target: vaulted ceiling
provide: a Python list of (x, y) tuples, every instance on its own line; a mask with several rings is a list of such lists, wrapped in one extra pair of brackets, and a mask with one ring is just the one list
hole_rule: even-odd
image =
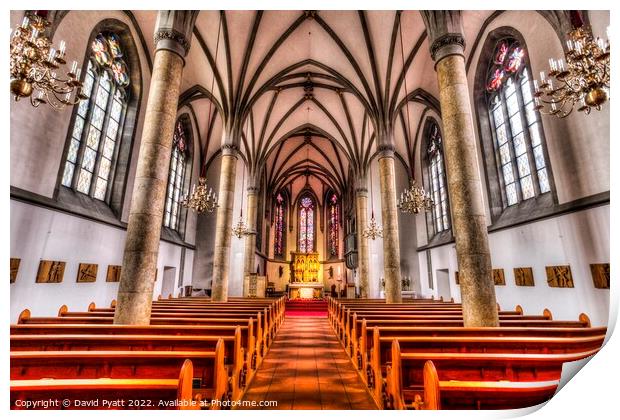
[[(374, 127), (378, 120), (394, 125), (394, 138), (390, 139), (408, 169), (412, 172), (416, 133), (422, 116), (429, 110), (439, 113), (437, 83), (422, 17), (419, 11), (201, 11), (198, 16), (184, 72), (180, 105), (191, 109), (198, 123), (206, 161), (216, 154), (225, 140), (238, 145), (251, 174), (265, 174), (271, 187), (280, 186), (307, 170), (339, 191), (345, 186), (349, 172), (358, 175), (364, 173), (377, 148)], [(503, 12), (483, 11), (463, 12), (464, 33), (467, 45), (476, 45), (485, 24)], [(145, 34), (153, 33), (156, 14), (151, 11), (135, 11), (135, 16)]]

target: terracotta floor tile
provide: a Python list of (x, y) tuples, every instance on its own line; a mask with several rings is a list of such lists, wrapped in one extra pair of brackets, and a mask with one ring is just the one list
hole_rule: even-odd
[(349, 358), (341, 347), (326, 318), (320, 317), (287, 317), (281, 328), (247, 392), (244, 398), (252, 401), (267, 400), (278, 400), (278, 406), (264, 409), (344, 410), (353, 409), (376, 409), (371, 397), (366, 390)]

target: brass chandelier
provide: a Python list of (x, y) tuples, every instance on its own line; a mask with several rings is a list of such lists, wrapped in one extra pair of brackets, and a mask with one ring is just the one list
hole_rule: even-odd
[(589, 114), (592, 109), (601, 110), (601, 106), (608, 100), (610, 84), (610, 45), (608, 40), (593, 36), (591, 29), (581, 24), (581, 18), (577, 15), (578, 19), (574, 29), (568, 34), (566, 60), (549, 59), (550, 69), (547, 79), (544, 72), (540, 73), (540, 87), (534, 79), (536, 109), (543, 113), (563, 118), (571, 114), (576, 105), (578, 111)]
[(199, 177), (198, 187), (194, 183), (191, 195), (186, 194), (181, 203), (184, 207), (189, 208), (200, 214), (206, 212), (212, 213), (218, 206), (218, 199), (216, 194), (212, 191), (212, 187), (207, 190), (206, 180), (207, 181), (205, 177)]
[(370, 221), (366, 228), (362, 232), (362, 236), (367, 239), (375, 240), (377, 238), (383, 238), (383, 230), (381, 226), (377, 224), (375, 219), (374, 208), (374, 196), (373, 191), (372, 176), (370, 177), (371, 193), (371, 209), (372, 207), (371, 217)]
[(60, 110), (69, 105), (74, 105), (87, 98), (82, 92), (82, 84), (79, 80), (81, 70), (77, 66), (77, 62), (73, 61), (70, 71), (66, 73), (66, 78), (58, 77), (57, 70), (66, 63), (65, 59), (66, 45), (65, 41), (61, 41), (58, 50), (52, 47), (51, 42), (45, 34), (45, 30), (50, 24), (45, 18), (33, 12), (27, 12), (21, 25), (13, 31), (10, 43), (10, 88), (15, 101), (28, 97), (33, 107), (37, 107), (42, 104), (48, 103), (53, 109)]
[(401, 196), (397, 206), (403, 213), (410, 213), (417, 214), (422, 211), (431, 211), (434, 203), (430, 196), (430, 194), (425, 192), (424, 188), (417, 186), (416, 181), (412, 179), (410, 187), (404, 190), (401, 194)]
[(243, 218), (243, 204), (244, 200), (245, 178), (245, 165), (244, 168), (242, 186), (242, 196), (240, 212), (239, 218), (236, 224), (232, 228), (231, 232), (233, 236), (235, 236), (240, 239), (241, 238), (252, 233), (248, 228)]

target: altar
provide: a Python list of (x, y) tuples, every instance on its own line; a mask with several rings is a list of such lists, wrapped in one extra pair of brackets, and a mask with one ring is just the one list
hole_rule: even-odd
[(292, 281), (288, 286), (288, 295), (289, 299), (322, 299), (324, 286), (318, 279), (319, 269), (320, 269), (319, 254), (313, 252), (307, 253), (291, 252), (291, 277)]
[(288, 285), (288, 296), (290, 300), (299, 299), (323, 299), (323, 291), (324, 287), (322, 283), (302, 283), (292, 283)]

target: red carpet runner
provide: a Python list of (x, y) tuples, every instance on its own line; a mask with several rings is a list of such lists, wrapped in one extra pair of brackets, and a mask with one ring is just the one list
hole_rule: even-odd
[(322, 299), (296, 299), (292, 300), (287, 300), (286, 303), (285, 312), (286, 316), (295, 316), (306, 317), (310, 316), (323, 317), (327, 317), (327, 302)]

